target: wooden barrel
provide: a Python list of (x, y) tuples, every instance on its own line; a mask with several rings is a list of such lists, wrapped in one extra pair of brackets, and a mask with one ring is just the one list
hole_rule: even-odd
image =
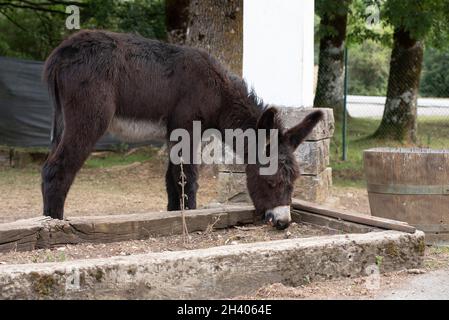
[(437, 150), (417, 148), (375, 148), (364, 151), (364, 164), (371, 214), (377, 216), (408, 222), (426, 233), (426, 242), (430, 244), (449, 244), (449, 150)]

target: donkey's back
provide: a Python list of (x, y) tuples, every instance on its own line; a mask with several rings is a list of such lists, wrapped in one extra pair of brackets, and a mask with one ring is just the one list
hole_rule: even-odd
[(42, 189), (44, 200), (44, 214), (56, 218), (62, 218), (65, 197), (76, 174), (90, 153), (94, 145), (105, 132), (109, 131), (126, 141), (137, 141), (153, 139), (165, 139), (170, 131), (175, 128), (191, 126), (193, 120), (206, 119), (211, 126), (218, 119), (220, 100), (219, 87), (211, 84), (215, 84), (228, 77), (227, 72), (206, 52), (193, 48), (173, 45), (153, 40), (146, 39), (136, 35), (114, 33), (105, 31), (80, 31), (62, 42), (51, 54), (45, 63), (44, 76), (53, 97), (55, 108), (52, 135), (52, 148), (42, 173), (43, 180)]
[(188, 47), (178, 46), (154, 40), (146, 39), (136, 35), (115, 33), (104, 31), (81, 31), (64, 41), (52, 52), (45, 65), (44, 77), (50, 88), (56, 89), (63, 105), (80, 95), (85, 96), (89, 91), (99, 99), (114, 102), (108, 104), (113, 110), (106, 111), (114, 114), (114, 118), (148, 120), (157, 122), (165, 121), (169, 114), (173, 114), (179, 100), (187, 95), (194, 96), (200, 94), (207, 96), (207, 85), (217, 73), (227, 74), (216, 61), (206, 53), (200, 50)]

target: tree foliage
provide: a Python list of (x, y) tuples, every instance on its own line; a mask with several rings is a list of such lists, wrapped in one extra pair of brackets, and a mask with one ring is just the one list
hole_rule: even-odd
[[(392, 0), (352, 0), (348, 20), (347, 37), (349, 45), (349, 94), (372, 95), (386, 95), (386, 83), (388, 79), (390, 49), (392, 45), (392, 36), (394, 28), (400, 27), (410, 32), (415, 39), (424, 41), (426, 48), (424, 56), (423, 71), (421, 82), (420, 94), (424, 96), (448, 97), (449, 93), (446, 78), (448, 68), (449, 36), (449, 0), (422, 0), (418, 1), (412, 0), (408, 1)], [(371, 29), (366, 22), (373, 13), (372, 8), (377, 8), (379, 21)]]
[[(349, 50), (348, 68), (349, 82), (349, 94), (354, 95), (381, 96), (385, 96), (386, 92), (389, 71), (390, 49), (381, 43), (372, 40), (368, 40), (361, 44), (352, 44)], [(423, 97), (438, 97), (445, 98), (449, 97), (449, 51), (446, 49), (439, 49), (428, 47), (425, 52), (424, 56), (423, 69), (419, 94)]]
[(353, 0), (350, 7), (350, 14), (348, 20), (347, 36), (349, 45), (361, 44), (366, 41), (373, 40), (381, 43), (385, 46), (391, 46), (393, 30), (393, 28), (383, 19), (382, 12), (385, 2), (381, 0)]
[[(315, 8), (318, 19), (326, 15), (332, 18), (337, 15), (348, 14), (347, 29), (346, 37), (349, 44), (360, 44), (367, 40), (373, 40), (380, 41), (387, 45), (391, 45), (391, 38), (393, 30), (387, 21), (383, 20), (381, 12), (384, 6), (384, 0), (344, 0), (348, 5), (344, 5), (343, 1), (316, 0)], [(317, 38), (321, 38), (330, 35), (336, 35), (337, 31), (331, 26), (322, 26), (316, 34)], [(371, 17), (380, 19), (377, 21), (369, 21)], [(378, 15), (373, 9), (379, 10)]]
[(382, 14), (386, 22), (396, 28), (402, 28), (410, 33), (413, 38), (417, 40), (428, 40), (434, 45), (439, 45), (443, 39), (448, 40), (449, 27), (447, 24), (449, 21), (449, 0), (410, 0), (406, 1), (400, 0), (387, 0), (383, 6)]
[[(330, 0), (315, 0), (315, 7), (316, 15), (320, 18), (326, 16), (331, 20), (338, 16), (344, 16), (350, 13), (350, 4), (352, 0), (328, 1)], [(330, 25), (325, 25), (321, 24), (317, 34), (318, 38), (329, 36), (337, 36), (337, 30)]]
[(44, 60), (55, 46), (66, 36), (76, 31), (66, 29), (65, 21), (68, 16), (65, 11), (67, 6), (73, 4), (79, 6), (80, 12), (81, 28), (90, 28), (107, 29), (113, 31), (138, 33), (145, 37), (163, 39), (166, 35), (164, 18), (165, 20), (164, 0), (131, 0), (127, 1), (117, 0), (80, 0), (76, 1), (64, 0), (26, 0), (22, 1), (16, 0), (4, 1), (0, 0), (0, 50), (0, 55), (40, 60)]
[[(400, 27), (411, 33), (412, 37), (417, 40), (426, 40), (431, 46), (440, 46), (448, 43), (449, 37), (449, 0), (353, 0), (350, 7), (350, 13), (348, 23), (348, 40), (352, 43), (361, 43), (368, 39), (379, 41), (386, 45), (392, 46), (392, 37), (394, 29)], [(370, 17), (377, 17), (378, 21), (370, 26)]]
[(379, 96), (385, 96), (387, 85), (389, 68), (390, 50), (381, 44), (372, 40), (368, 40), (360, 44), (351, 46), (348, 55), (348, 60), (349, 94), (354, 95)]
[(427, 50), (424, 60), (424, 64), (423, 73), (421, 81), (420, 92), (421, 95), (427, 97), (449, 97), (449, 51), (442, 51), (431, 48)]

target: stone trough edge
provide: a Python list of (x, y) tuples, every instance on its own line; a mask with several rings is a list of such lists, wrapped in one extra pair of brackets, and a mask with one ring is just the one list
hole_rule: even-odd
[[(56, 263), (9, 265), (0, 266), (0, 299), (91, 299), (106, 298), (197, 299), (224, 298), (251, 293), (262, 286), (278, 282), (295, 286), (304, 284), (311, 281), (366, 275), (366, 268), (378, 265), (380, 272), (385, 272), (409, 268), (417, 268), (422, 265), (424, 250), (424, 233), (420, 231), (411, 234), (395, 231), (382, 231), (363, 234), (354, 234), (282, 240), (223, 246), (203, 249), (142, 254), (129, 256), (78, 260)], [(380, 256), (382, 263), (377, 265)]]

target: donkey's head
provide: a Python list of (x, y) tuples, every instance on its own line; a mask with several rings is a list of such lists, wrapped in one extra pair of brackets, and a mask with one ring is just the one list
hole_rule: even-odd
[[(261, 174), (260, 169), (265, 166), (259, 162), (259, 157), (256, 164), (248, 164), (246, 168), (247, 180), (247, 187), (257, 213), (267, 222), (279, 229), (286, 229), (291, 222), (290, 207), (294, 183), (299, 173), (299, 169), (297, 161), (294, 155), (294, 151), (312, 130), (318, 122), (322, 119), (323, 115), (322, 111), (315, 111), (310, 114), (299, 124), (287, 130), (284, 129), (280, 121), (278, 120), (277, 109), (273, 108), (266, 109), (258, 120), (257, 129), (278, 129), (278, 137), (277, 170), (272, 174)], [(269, 150), (269, 141), (258, 140), (258, 143), (266, 143)], [(271, 158), (277, 155), (269, 155)]]

